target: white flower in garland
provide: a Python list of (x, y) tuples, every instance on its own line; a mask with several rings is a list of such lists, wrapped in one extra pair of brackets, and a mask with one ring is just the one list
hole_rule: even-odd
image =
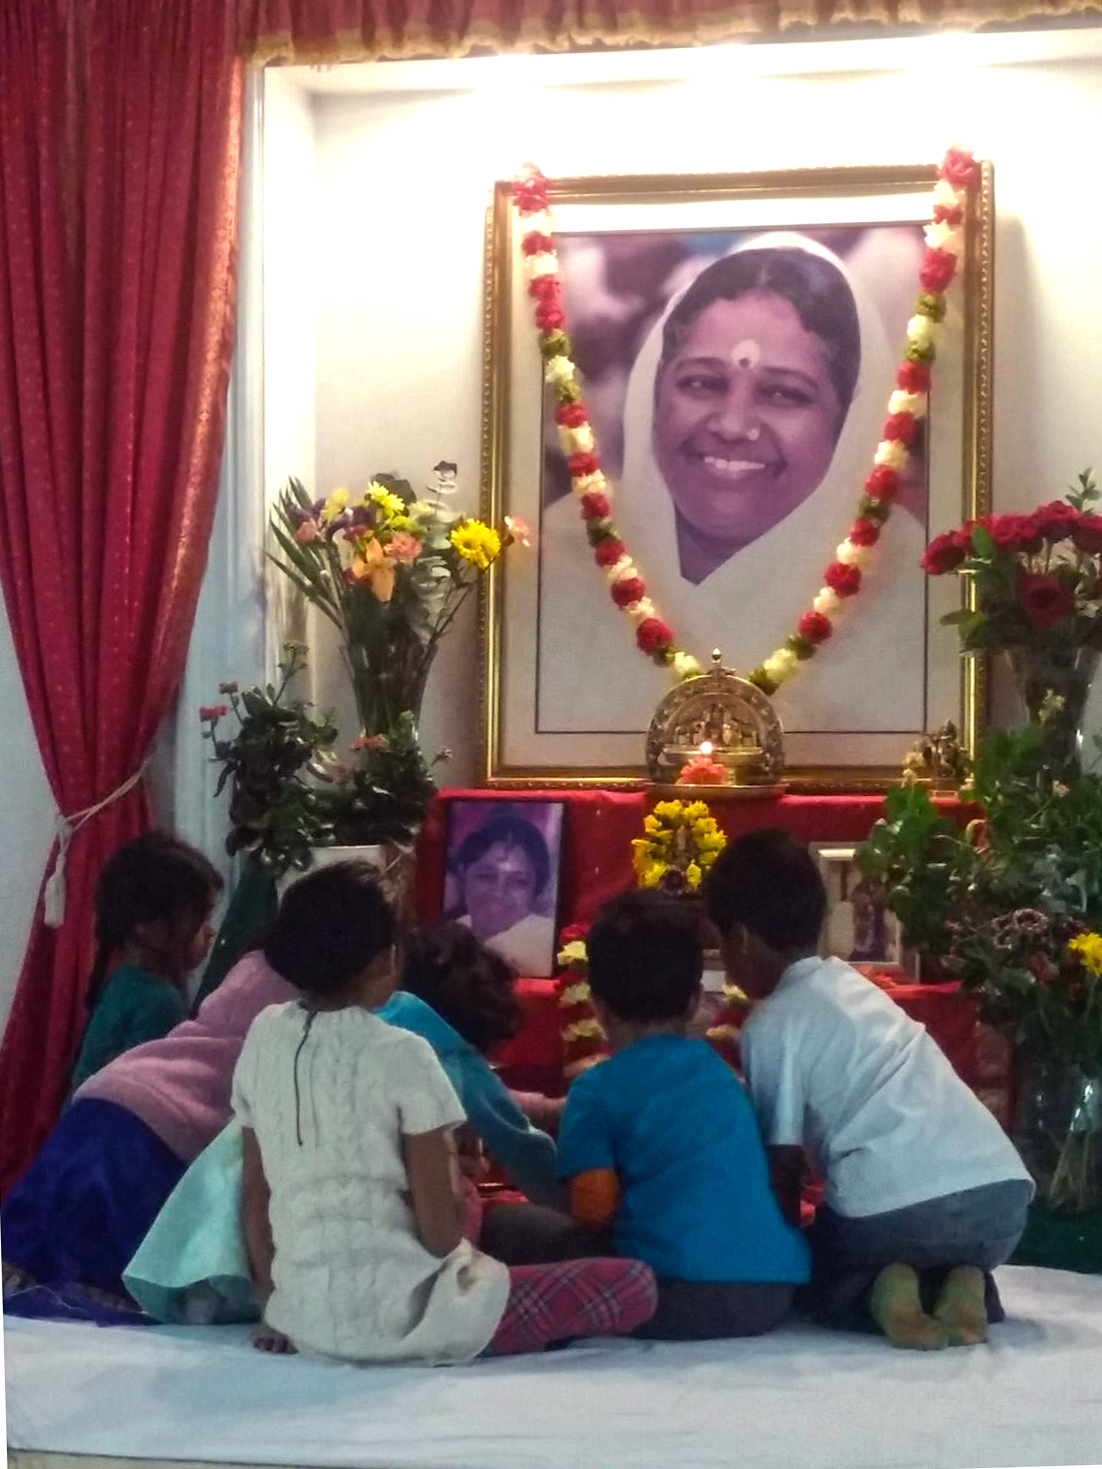
[(527, 257), (527, 275), (533, 280), (541, 276), (552, 276), (558, 274), (558, 264), (556, 254), (548, 252), (544, 252)]
[(544, 373), (546, 381), (556, 386), (566, 386), (577, 387), (576, 370), (572, 361), (562, 355), (556, 355), (546, 361)]
[(656, 615), (656, 608), (650, 598), (644, 596), (638, 601), (629, 605), (625, 610), (633, 623), (638, 624)]
[(580, 452), (592, 453), (595, 446), (594, 436), (591, 428), (587, 423), (576, 428), (560, 427), (560, 440), (564, 453), (569, 454)]
[(698, 676), (703, 672), (702, 666), (696, 658), (686, 652), (680, 651), (675, 654), (672, 665), (674, 674), (679, 678), (684, 680)]
[(871, 558), (872, 547), (858, 546), (847, 539), (839, 545), (836, 552), (836, 558), (841, 564), (863, 568)]
[(963, 209), (967, 201), (966, 191), (954, 187), (948, 180), (939, 179), (934, 189), (932, 198), (933, 206), (948, 209)]
[(954, 255), (958, 255), (963, 247), (963, 238), (961, 232), (957, 229), (944, 222), (938, 222), (926, 226), (924, 231), (926, 243), (929, 248), (941, 250)]
[(874, 462), (878, 465), (883, 465), (898, 472), (906, 465), (908, 457), (907, 448), (898, 440), (885, 440), (880, 443), (874, 457)]
[(624, 555), (606, 571), (606, 578), (610, 585), (615, 585), (618, 581), (638, 576), (637, 570), (630, 558)]
[(602, 472), (598, 471), (593, 474), (575, 477), (572, 482), (573, 491), (578, 497), (591, 493), (601, 493), (610, 499), (613, 493), (613, 488), (606, 480)]
[(823, 587), (813, 601), (813, 610), (825, 616), (835, 618), (844, 608), (844, 599), (840, 598), (832, 588)]
[(940, 332), (940, 325), (921, 313), (909, 319), (906, 330), (907, 340), (920, 350), (926, 350), (936, 345)]
[(888, 408), (889, 414), (909, 413), (916, 418), (924, 417), (927, 410), (927, 400), (926, 395), (897, 390), (891, 395)]

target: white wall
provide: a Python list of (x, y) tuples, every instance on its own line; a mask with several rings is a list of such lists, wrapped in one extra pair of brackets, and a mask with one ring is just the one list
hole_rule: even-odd
[[(934, 160), (956, 139), (995, 162), (997, 225), (994, 490), (997, 509), (1022, 509), (1060, 495), (1079, 468), (1102, 461), (1098, 414), (1102, 296), (1097, 283), (1097, 242), (1102, 236), (1102, 194), (1094, 185), (1094, 145), (1102, 135), (1102, 54), (1097, 31), (1009, 37), (939, 37), (887, 43), (822, 42), (812, 46), (751, 46), (678, 53), (672, 64), (656, 55), (554, 57), (266, 73), (264, 128), (264, 381), (251, 384), (263, 410), (263, 489), (268, 496), (290, 472), (322, 491), (388, 468), (423, 481), (440, 457), (458, 461), (469, 507), (476, 504), (479, 460), (483, 221), (492, 181), (533, 158), (547, 174), (681, 172)], [(0, 745), (17, 775), (0, 804), (0, 1008), (15, 979), (49, 836), (51, 813), (5, 628), (0, 620)], [(477, 664), (473, 612), (445, 646), (431, 680), (423, 722), (427, 744), (449, 744), (457, 753), (446, 780), (467, 783), (474, 769)], [(349, 704), (332, 650), (318, 647), (317, 697)], [(774, 72), (806, 63), (813, 73), (762, 75), (775, 56)], [(442, 76), (456, 91), (411, 90), (436, 86)], [(1027, 60), (995, 65), (1011, 51)]]

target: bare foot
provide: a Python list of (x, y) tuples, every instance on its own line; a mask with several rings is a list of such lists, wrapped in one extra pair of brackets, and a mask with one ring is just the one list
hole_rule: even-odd
[(258, 1350), (274, 1354), (295, 1354), (297, 1350), (289, 1338), (284, 1334), (263, 1324), (254, 1334), (252, 1344)]
[(942, 1349), (950, 1343), (945, 1325), (924, 1313), (920, 1300), (918, 1276), (913, 1268), (901, 1263), (894, 1263), (881, 1270), (874, 1283), (869, 1300), (869, 1313), (894, 1347), (922, 1350)]
[(976, 1267), (958, 1267), (950, 1271), (939, 1294), (933, 1314), (946, 1330), (951, 1345), (973, 1345), (986, 1341), (988, 1325), (985, 1298), (985, 1282), (983, 1272)]

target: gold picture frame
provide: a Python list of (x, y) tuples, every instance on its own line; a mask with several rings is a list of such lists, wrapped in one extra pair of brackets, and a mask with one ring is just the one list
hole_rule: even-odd
[[(657, 175), (558, 179), (548, 185), (560, 241), (620, 238), (697, 240), (704, 235), (761, 237), (763, 231), (799, 231), (817, 240), (862, 231), (874, 241), (891, 232), (921, 231), (937, 166), (913, 164), (698, 176)], [(584, 729), (580, 734), (541, 727), (541, 635), (548, 645), (556, 629), (540, 609), (541, 546), (497, 564), (481, 584), (479, 783), (498, 788), (631, 787), (645, 785), (644, 734), (631, 730)], [(983, 161), (969, 202), (965, 252), (954, 287), (931, 397), (924, 535), (931, 535), (989, 510), (991, 469), (994, 234), (993, 165)], [(539, 530), (547, 452), (546, 399), (530, 298), (526, 294), (508, 182), (495, 183), (486, 223), (481, 478), (483, 515), (498, 523), (505, 514), (521, 515)], [(958, 656), (955, 630), (940, 628), (940, 614), (957, 606), (954, 578), (923, 581), (922, 727), (903, 730), (798, 730), (790, 742), (785, 780), (797, 791), (879, 791), (899, 779), (901, 758), (922, 732), (953, 718), (967, 752), (974, 753), (986, 721), (987, 673), (985, 661)], [(577, 680), (606, 678), (585, 640), (570, 676)], [(649, 677), (649, 664), (631, 645), (630, 628), (622, 635), (624, 663), (640, 682)], [(595, 580), (600, 580), (579, 523), (576, 556)], [(820, 558), (845, 534), (845, 524), (824, 529)], [(608, 624), (627, 622), (608, 599)], [(679, 608), (660, 604), (676, 632)], [(833, 650), (827, 647), (816, 662), (829, 671)], [(914, 266), (905, 284), (911, 297), (918, 293)], [(689, 647), (703, 663), (712, 648)], [(876, 442), (869, 442), (865, 464), (870, 467)], [(859, 597), (850, 618), (863, 616)], [(573, 329), (568, 298), (566, 330)], [(897, 361), (902, 339), (891, 345)]]

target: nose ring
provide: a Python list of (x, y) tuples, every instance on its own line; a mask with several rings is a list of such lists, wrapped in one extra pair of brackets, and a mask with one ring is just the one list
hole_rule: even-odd
[(748, 442), (755, 443), (759, 440), (761, 432), (760, 426), (755, 426), (747, 431), (745, 436)]

